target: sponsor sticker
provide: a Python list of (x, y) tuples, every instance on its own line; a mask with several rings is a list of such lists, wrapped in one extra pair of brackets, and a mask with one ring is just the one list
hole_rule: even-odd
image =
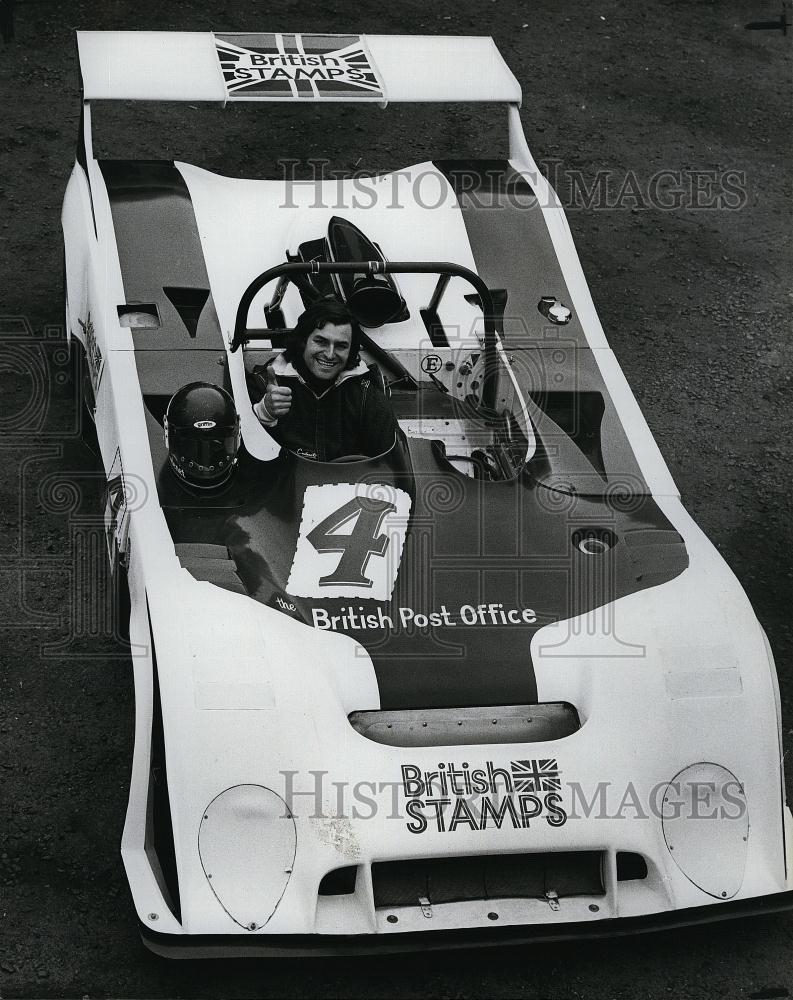
[(362, 606), (342, 606), (335, 615), (323, 608), (312, 608), (313, 625), (324, 630), (404, 629), (409, 628), (425, 629), (429, 627), (516, 626), (534, 625), (537, 621), (537, 613), (531, 608), (505, 608), (501, 601), (473, 606), (466, 603), (451, 611), (444, 603), (438, 609), (425, 612), (402, 606), (395, 609), (396, 614), (387, 614), (378, 608), (370, 612)]
[(358, 35), (276, 33), (246, 34), (215, 34), (217, 53), (224, 79), (228, 99), (296, 100), (385, 100), (384, 91), (363, 38)]
[(89, 311), (85, 321), (77, 320), (84, 334), (86, 355), (90, 378), (95, 395), (99, 387), (103, 366), (103, 357), (96, 338), (95, 328)]
[(107, 479), (104, 518), (105, 535), (111, 567), (114, 572), (122, 554), (126, 551), (129, 527), (128, 521), (127, 498), (123, 466), (119, 449), (117, 447)]
[(533, 820), (543, 820), (551, 827), (562, 827), (568, 819), (561, 793), (561, 772), (556, 758), (511, 760), (509, 767), (501, 766), (490, 760), (479, 766), (472, 766), (467, 762), (439, 762), (436, 770), (427, 771), (414, 764), (401, 765), (400, 788), (405, 800), (406, 826), (409, 832), (417, 835), (427, 832), (452, 833), (457, 830), (528, 829)]

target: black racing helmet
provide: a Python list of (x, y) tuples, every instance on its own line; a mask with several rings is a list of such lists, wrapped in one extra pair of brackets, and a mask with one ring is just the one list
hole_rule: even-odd
[(178, 479), (192, 488), (211, 489), (221, 486), (229, 479), (236, 464), (240, 440), (240, 422), (233, 400), (227, 392), (218, 386), (204, 382), (193, 382), (179, 389), (170, 399), (164, 418), (165, 442), (168, 449), (170, 466)]

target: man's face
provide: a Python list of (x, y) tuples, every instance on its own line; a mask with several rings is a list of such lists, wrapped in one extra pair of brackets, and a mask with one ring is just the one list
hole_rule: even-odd
[(314, 377), (329, 381), (335, 379), (343, 369), (349, 357), (352, 335), (351, 324), (337, 324), (328, 323), (320, 329), (313, 331), (307, 339), (303, 355), (303, 359), (307, 369)]

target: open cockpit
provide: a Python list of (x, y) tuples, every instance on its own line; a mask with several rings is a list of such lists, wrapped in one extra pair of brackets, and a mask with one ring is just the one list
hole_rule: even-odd
[[(494, 481), (515, 478), (535, 451), (534, 433), (526, 404), (497, 334), (506, 295), (501, 290), (492, 291), (474, 271), (456, 264), (435, 261), (391, 262), (385, 259), (379, 246), (348, 220), (333, 216), (324, 237), (302, 240), (284, 263), (268, 269), (251, 282), (241, 297), (229, 351), (232, 385), (241, 354), (248, 398), (237, 402), (241, 411), (256, 402), (256, 382), (250, 376), (283, 348), (300, 310), (327, 296), (343, 300), (360, 326), (361, 356), (392, 405), (400, 430), (409, 439), (431, 440), (450, 467), (471, 478)], [(436, 282), (425, 303), (407, 302), (399, 283), (401, 276), (431, 275)], [(248, 422), (248, 437), (260, 437), (259, 428)], [(250, 326), (257, 313), (264, 316), (264, 327)]]

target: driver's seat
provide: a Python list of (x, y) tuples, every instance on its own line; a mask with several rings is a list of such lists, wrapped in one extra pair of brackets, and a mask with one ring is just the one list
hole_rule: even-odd
[(382, 371), (376, 362), (370, 362), (367, 366), (370, 373), (376, 385), (381, 389), (385, 396), (390, 398), (390, 389)]

